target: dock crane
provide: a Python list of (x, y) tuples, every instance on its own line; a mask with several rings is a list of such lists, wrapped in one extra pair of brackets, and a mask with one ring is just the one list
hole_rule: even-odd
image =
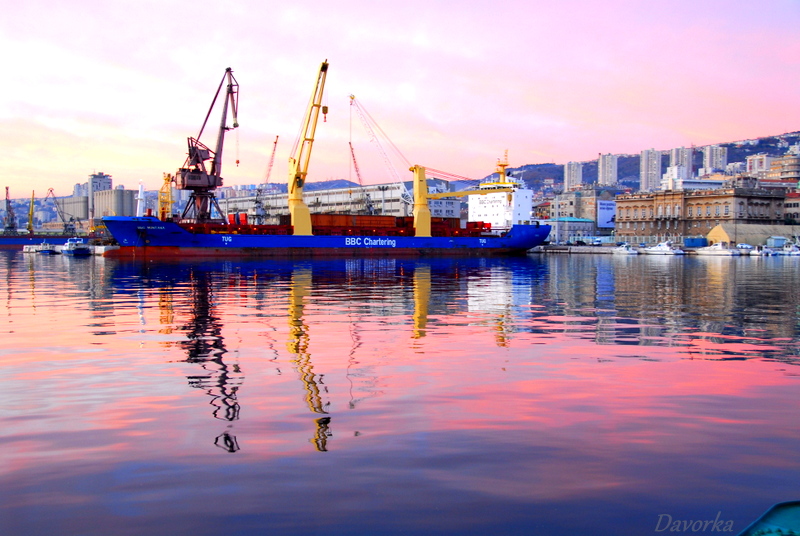
[(360, 172), (353, 147), (352, 142), (349, 142), (349, 145), (351, 153), (354, 169), (360, 186), (363, 186), (363, 184)]
[(173, 204), (172, 185), (176, 179), (171, 174), (165, 173), (163, 175), (163, 183), (161, 189), (159, 190), (158, 203), (158, 209), (159, 211), (158, 216), (161, 221), (166, 221), (171, 217)]
[(307, 236), (312, 235), (312, 228), (310, 211), (303, 199), (303, 192), (308, 170), (308, 166), (316, 128), (320, 111), (322, 111), (323, 115), (327, 114), (327, 107), (321, 104), (323, 92), (329, 64), (326, 59), (321, 65), (318, 73), (314, 91), (308, 105), (302, 126), (300, 136), (296, 142), (294, 156), (289, 158), (288, 195), (288, 203), (294, 235)]
[(17, 234), (17, 223), (16, 218), (11, 202), (9, 192), (9, 188), (7, 185), (5, 188), (5, 208), (6, 214), (4, 221), (3, 234)]
[[(399, 174), (383, 147), (373, 129), (370, 123), (375, 123), (369, 114), (356, 99), (355, 95), (350, 94), (350, 99), (351, 109), (355, 110), (361, 122), (368, 134), (371, 142), (375, 144), (385, 164), (395, 182), (401, 182)], [(375, 125), (380, 131), (380, 126)]]
[(353, 165), (358, 181), (359, 186), (363, 195), (361, 202), (363, 206), (362, 210), (366, 213), (371, 215), (375, 213), (374, 205), (369, 194), (364, 192), (363, 183), (352, 142), (349, 142)]
[[(188, 137), (188, 156), (182, 167), (177, 171), (176, 184), (179, 189), (192, 191), (181, 217), (182, 221), (197, 223), (224, 221), (213, 217), (212, 210), (216, 209), (218, 214), (223, 215), (213, 191), (223, 185), (222, 172), (222, 156), (225, 133), (238, 127), (238, 83), (233, 76), (232, 68), (228, 67), (215, 95), (204, 122), (197, 137)], [(227, 85), (223, 105), (222, 116), (215, 151), (211, 149), (199, 141), (217, 99), (227, 79)], [(233, 122), (231, 127), (226, 126), (229, 107), (232, 114)]]
[(260, 225), (266, 223), (266, 218), (268, 214), (268, 209), (265, 205), (264, 194), (265, 187), (269, 182), (269, 181), (274, 162), (279, 136), (276, 136), (274, 141), (271, 156), (268, 165), (263, 185), (259, 186), (256, 191), (255, 206), (255, 223)]
[(70, 216), (69, 222), (65, 217), (63, 212), (55, 195), (53, 188), (49, 188), (45, 200), (48, 198), (52, 198), (58, 215), (62, 223), (63, 227), (63, 234), (71, 235), (76, 233), (75, 217)]

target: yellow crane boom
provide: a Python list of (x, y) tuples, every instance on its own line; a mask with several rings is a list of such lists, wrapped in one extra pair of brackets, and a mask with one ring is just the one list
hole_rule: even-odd
[(294, 156), (289, 158), (288, 197), (289, 208), (294, 235), (312, 236), (312, 229), (310, 211), (303, 199), (303, 190), (308, 170), (308, 166), (317, 123), (320, 111), (326, 115), (328, 106), (321, 106), (322, 98), (328, 67), (327, 59), (320, 66), (314, 91), (306, 111), (304, 120)]
[(27, 229), (30, 234), (33, 234), (34, 229), (33, 221), (34, 217), (35, 189), (32, 193), (31, 197), (29, 210), (28, 219)]

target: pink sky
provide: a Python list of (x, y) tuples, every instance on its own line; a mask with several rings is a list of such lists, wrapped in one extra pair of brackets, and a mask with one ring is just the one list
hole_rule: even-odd
[[(263, 183), (275, 135), (280, 137), (270, 182), (285, 182), (287, 164), (321, 60), (331, 62), (325, 100), (330, 109), (327, 122), (319, 124), (308, 179), (357, 178), (352, 170), (348, 142), (353, 142), (365, 184), (391, 182), (390, 174), (357, 118), (350, 113), (348, 96), (354, 93), (409, 162), (477, 179), (490, 173), (506, 149), (511, 165), (591, 160), (599, 153), (627, 153), (740, 140), (800, 130), (800, 1), (770, 0), (755, 3), (696, 0), (516, 2), (414, 0), (389, 4), (377, 2), (248, 1), (234, 2), (148, 0), (100, 3), (26, 2), (5, 6), (0, 24), (0, 45), (4, 51), (5, 82), (0, 90), (0, 136), (4, 149), (3, 186), (11, 187), (11, 197), (43, 196), (49, 187), (64, 196), (96, 170), (113, 175), (114, 183), (134, 190), (140, 181), (149, 189), (160, 188), (163, 172), (174, 172), (186, 155), (186, 138), (197, 134), (226, 67), (232, 67), (240, 86), (240, 128), (228, 136), (223, 176), (227, 185)], [(213, 147), (219, 116), (214, 112), (202, 141)], [(410, 179), (403, 162), (394, 162), (403, 178)]]

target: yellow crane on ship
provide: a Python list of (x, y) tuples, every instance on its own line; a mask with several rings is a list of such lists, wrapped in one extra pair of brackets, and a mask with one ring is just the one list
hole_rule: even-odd
[[(295, 143), (294, 156), (289, 158), (288, 192), (288, 204), (294, 235), (311, 236), (313, 233), (310, 210), (303, 198), (303, 191), (307, 175), (309, 162), (317, 124), (320, 112), (327, 115), (328, 107), (322, 105), (322, 98), (329, 65), (326, 59), (320, 66), (311, 100), (309, 102), (301, 129), (301, 135)], [(484, 195), (490, 193), (514, 191), (512, 186), (492, 185), (492, 187), (473, 190), (432, 194), (428, 193), (425, 167), (415, 165), (410, 168), (414, 175), (414, 203), (413, 212), (415, 232), (416, 237), (431, 237), (431, 215), (427, 200), (449, 197), (462, 197), (468, 195)], [(501, 182), (505, 180), (505, 169), (508, 165), (507, 150), (503, 163), (498, 158), (498, 170)]]
[(321, 110), (323, 115), (327, 114), (328, 107), (322, 105), (322, 97), (328, 69), (328, 63), (326, 59), (321, 65), (318, 73), (314, 91), (310, 100), (301, 129), (300, 137), (296, 142), (294, 156), (289, 158), (288, 195), (288, 204), (294, 235), (309, 236), (313, 234), (310, 211), (303, 199), (303, 190), (307, 175), (310, 156), (319, 115)]
[(32, 192), (29, 209), (28, 218), (27, 229), (30, 235), (34, 233), (34, 226), (33, 221), (34, 217), (35, 191)]
[(159, 191), (158, 202), (158, 216), (161, 221), (166, 221), (170, 216), (171, 218), (173, 204), (172, 185), (176, 179), (169, 173), (163, 173), (163, 184)]
[(427, 200), (454, 197), (461, 197), (471, 195), (484, 195), (501, 192), (513, 192), (517, 184), (506, 181), (506, 169), (508, 165), (507, 150), (504, 160), (497, 163), (497, 172), (499, 176), (499, 181), (495, 183), (486, 183), (485, 187), (478, 189), (439, 193), (428, 193), (427, 186), (426, 167), (415, 165), (410, 168), (414, 175), (413, 188), (414, 203), (413, 210), (415, 237), (431, 237), (431, 215)]

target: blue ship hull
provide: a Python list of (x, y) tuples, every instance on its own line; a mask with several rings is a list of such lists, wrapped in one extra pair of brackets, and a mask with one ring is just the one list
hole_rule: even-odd
[(15, 235), (0, 235), (0, 250), (8, 249), (11, 250), (23, 250), (25, 245), (29, 245), (33, 246), (38, 245), (44, 242), (56, 245), (61, 245), (65, 244), (68, 238), (76, 235), (73, 234), (67, 235), (41, 234), (17, 234)]
[(119, 244), (121, 248), (105, 253), (109, 256), (160, 256), (173, 257), (196, 256), (214, 257), (237, 256), (270, 257), (351, 257), (374, 256), (439, 256), (444, 255), (479, 256), (524, 254), (530, 249), (543, 243), (550, 233), (550, 225), (515, 225), (504, 236), (456, 237), (363, 236), (354, 235), (340, 236), (297, 236), (289, 235), (218, 233), (194, 233), (175, 223), (161, 221), (154, 217), (104, 217), (103, 221), (109, 232)]

